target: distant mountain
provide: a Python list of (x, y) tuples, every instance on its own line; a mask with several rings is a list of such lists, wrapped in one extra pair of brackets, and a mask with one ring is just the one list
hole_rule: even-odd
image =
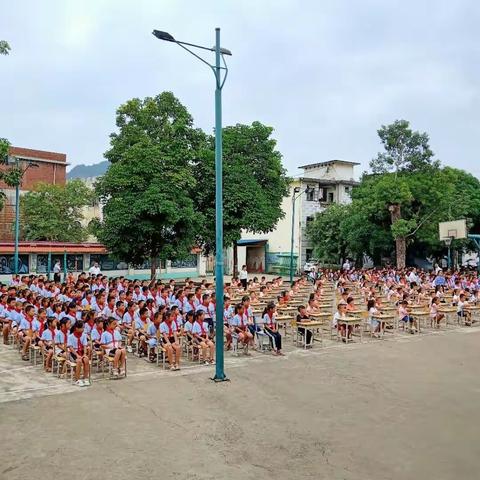
[(67, 174), (67, 179), (97, 177), (103, 175), (106, 171), (108, 167), (109, 163), (108, 161), (103, 161), (96, 164), (90, 165), (86, 165), (82, 164), (74, 166)]

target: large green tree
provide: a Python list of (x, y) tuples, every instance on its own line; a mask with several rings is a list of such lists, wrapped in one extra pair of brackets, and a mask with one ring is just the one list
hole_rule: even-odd
[[(224, 189), (223, 202), (224, 246), (234, 245), (234, 272), (238, 268), (236, 257), (236, 243), (241, 237), (242, 229), (255, 233), (267, 233), (273, 230), (278, 222), (284, 215), (282, 208), (282, 199), (288, 195), (289, 180), (282, 165), (282, 157), (276, 146), (276, 140), (272, 138), (273, 128), (254, 121), (251, 125), (238, 124), (224, 128), (223, 133), (223, 183)], [(209, 136), (207, 146), (195, 167), (195, 172), (199, 185), (195, 197), (198, 209), (204, 214), (205, 221), (199, 232), (199, 242), (207, 252), (215, 250), (215, 181), (214, 138)]]
[(195, 242), (195, 236), (203, 215), (195, 208), (192, 198), (194, 191), (204, 189), (203, 185), (198, 184), (193, 165), (197, 160), (199, 150), (205, 143), (204, 133), (193, 128), (193, 120), (187, 110), (171, 92), (164, 92), (155, 97), (142, 99), (134, 98), (119, 107), (117, 111), (116, 122), (119, 131), (110, 135), (111, 148), (104, 155), (111, 163), (106, 173), (97, 183), (96, 190), (103, 204), (103, 220), (96, 232), (98, 237), (114, 255), (134, 264), (140, 264), (147, 260), (151, 261), (152, 277), (155, 273), (157, 259), (174, 259), (183, 257), (189, 253)]
[(0, 55), (8, 55), (11, 49), (11, 48), (8, 42), (4, 40), (0, 40)]
[(418, 211), (409, 215), (406, 210), (411, 210), (415, 200), (408, 180), (410, 175), (421, 172), (431, 174), (439, 169), (439, 162), (433, 159), (434, 155), (429, 145), (429, 138), (427, 134), (411, 130), (408, 120), (397, 120), (392, 124), (379, 128), (378, 133), (385, 151), (379, 153), (370, 163), (373, 175), (382, 175), (370, 184), (374, 207), (382, 211), (387, 209), (390, 215), (392, 234), (395, 239), (396, 262), (398, 268), (404, 268), (406, 263), (406, 255), (407, 237), (416, 228), (421, 219)]
[(65, 185), (55, 185), (43, 183), (37, 184), (33, 190), (23, 195), (20, 204), (21, 225), (22, 235), (25, 240), (33, 241), (38, 240), (72, 242), (81, 242), (86, 240), (88, 236), (87, 228), (83, 224), (84, 217), (82, 210), (91, 203), (94, 197), (92, 189), (86, 186), (80, 179), (68, 181)]

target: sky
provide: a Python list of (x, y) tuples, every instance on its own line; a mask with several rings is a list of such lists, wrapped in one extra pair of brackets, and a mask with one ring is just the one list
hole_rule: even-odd
[(109, 144), (109, 134), (115, 130), (115, 109), (130, 98), (152, 96), (166, 90), (172, 91), (189, 110), (197, 126), (212, 133), (214, 121), (214, 78), (211, 70), (174, 44), (159, 41), (150, 33), (154, 29), (168, 31), (178, 39), (211, 47), (215, 42), (215, 27), (221, 27), (222, 45), (234, 53), (228, 58), (229, 74), (223, 93), (223, 125), (260, 121), (275, 128), (274, 134), (288, 172), (295, 175), (300, 165), (336, 159), (360, 162), (357, 175), (368, 167), (368, 163), (381, 148), (376, 129), (397, 119), (408, 119), (414, 129), (428, 132), (432, 149), (443, 164), (462, 168), (480, 177), (480, 157), (477, 144), (480, 128), (480, 4), (474, 0), (436, 1), (408, 0), (302, 0), (201, 0), (20, 0), (15, 2), (0, 0), (0, 38), (8, 41), (13, 49), (8, 57), (0, 57), (0, 137), (6, 137), (16, 146), (63, 152), (71, 165), (100, 163)]

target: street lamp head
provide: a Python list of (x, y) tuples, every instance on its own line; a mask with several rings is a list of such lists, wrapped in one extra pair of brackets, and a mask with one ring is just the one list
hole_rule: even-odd
[[(220, 49), (220, 53), (223, 55), (227, 55), (232, 56), (232, 52), (228, 49), (221, 47)], [(215, 46), (213, 46), (211, 50), (214, 51), (215, 51)]]
[(167, 32), (157, 30), (153, 30), (152, 34), (156, 37), (161, 40), (172, 42), (175, 42), (175, 40), (173, 36)]
[(295, 193), (299, 193), (300, 191), (300, 187), (295, 187), (293, 191)]

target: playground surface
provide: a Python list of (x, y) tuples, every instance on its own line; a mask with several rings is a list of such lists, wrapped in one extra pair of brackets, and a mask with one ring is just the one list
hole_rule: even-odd
[(90, 388), (77, 389), (66, 382), (31, 385), (30, 366), (0, 377), (0, 430), (2, 434), (2, 459), (0, 478), (7, 480), (31, 478), (60, 478), (66, 475), (70, 479), (103, 478), (123, 480), (134, 478), (195, 479), (340, 479), (344, 480), (475, 479), (480, 471), (480, 409), (480, 387), (478, 371), (480, 363), (480, 327), (359, 344), (334, 346), (310, 351), (291, 349), (283, 359), (259, 354), (249, 357), (227, 358), (226, 371), (232, 381), (219, 384), (211, 383), (212, 367), (197, 366), (177, 372), (166, 372), (147, 364), (133, 368), (127, 379), (98, 381)]

